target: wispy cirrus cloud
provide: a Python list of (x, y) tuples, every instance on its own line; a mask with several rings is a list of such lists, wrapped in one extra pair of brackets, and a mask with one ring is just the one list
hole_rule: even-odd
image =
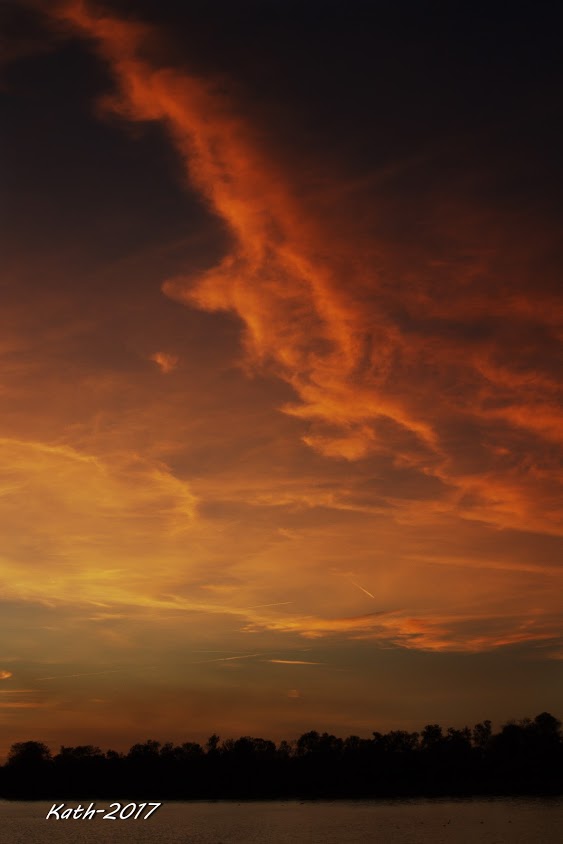
[[(249, 632), (258, 632), (261, 628), (281, 632), (297, 632), (302, 638), (319, 640), (344, 634), (352, 639), (371, 641), (385, 647), (399, 647), (432, 652), (476, 653), (494, 650), (504, 647), (523, 645), (542, 648), (543, 655), (556, 659), (560, 658), (562, 620), (561, 613), (549, 613), (532, 609), (520, 617), (475, 612), (471, 614), (462, 612), (448, 613), (432, 608), (425, 613), (413, 616), (403, 611), (370, 614), (345, 618), (298, 617), (294, 616), (273, 620), (257, 620), (245, 628)], [(323, 664), (314, 662), (269, 659), (268, 662), (288, 664)]]
[[(7, 642), (0, 677), (4, 743), (36, 736), (52, 745), (89, 742), (123, 748), (147, 735), (174, 741), (243, 734), (289, 738), (312, 726), (344, 734), (432, 723), (443, 712), (458, 720), (517, 717), (560, 705), (556, 677), (561, 652), (561, 378), (560, 225), (549, 210), (548, 169), (518, 146), (525, 121), (537, 154), (543, 134), (518, 85), (513, 106), (486, 114), (486, 93), (471, 75), (474, 107), (458, 96), (452, 113), (440, 98), (454, 89), (426, 70), (434, 55), (425, 43), (419, 68), (401, 24), (396, 43), (363, 35), (352, 7), (320, 22), (336, 38), (307, 41), (290, 5), (257, 4), (251, 35), (214, 14), (211, 4), (125, 4), (111, 0), (32, 0), (27, 16), (37, 34), (8, 49), (17, 64), (2, 67), (10, 119), (6, 124), (8, 160), (0, 332), (2, 416), (0, 483), (2, 597), (0, 640)], [(305, 50), (281, 51), (288, 36)], [(269, 27), (278, 12), (288, 29)]]
[(6, 579), (5, 598), (45, 602), (114, 602), (119, 594), (125, 602), (138, 600), (152, 593), (154, 578), (147, 563), (158, 560), (163, 581), (177, 571), (178, 543), (193, 526), (196, 518), (196, 500), (188, 485), (173, 476), (164, 465), (127, 452), (101, 458), (65, 445), (1, 438), (0, 443), (0, 463), (3, 478), (2, 503), (5, 520), (2, 568)]
[[(416, 240), (406, 249), (382, 222), (380, 233), (367, 230), (364, 216), (351, 225), (344, 199), (337, 220), (320, 190), (308, 189), (260, 143), (259, 129), (238, 115), (236, 104), (213, 81), (145, 58), (154, 32), (146, 25), (116, 18), (88, 3), (68, 1), (56, 5), (51, 13), (92, 40), (114, 73), (119, 91), (103, 105), (131, 121), (161, 121), (182, 158), (190, 182), (229, 230), (232, 246), (219, 265), (198, 276), (190, 274), (165, 281), (163, 291), (172, 298), (203, 310), (235, 312), (241, 320), (247, 368), (274, 373), (291, 387), (297, 398), (280, 409), (309, 425), (302, 441), (325, 456), (355, 461), (377, 454), (393, 454), (397, 463), (415, 467), (421, 477), (436, 477), (451, 491), (441, 499), (441, 509), (497, 525), (558, 533), (558, 509), (552, 510), (560, 481), (556, 466), (541, 466), (549, 442), (558, 441), (561, 417), (558, 402), (544, 400), (544, 387), (556, 394), (557, 383), (544, 366), (556, 344), (561, 307), (548, 290), (535, 285), (531, 244), (548, 250), (549, 239), (532, 230), (521, 248), (513, 245), (518, 220), (492, 220), (442, 195), (426, 212), (430, 235)], [(385, 194), (379, 201), (356, 190), (353, 200), (360, 209), (375, 203), (377, 219), (385, 215)], [(539, 486), (522, 458), (522, 435), (535, 467), (543, 472)], [(517, 264), (517, 248), (522, 250), (523, 265), (509, 285), (505, 274)], [(473, 463), (470, 477), (463, 467), (467, 458)], [(499, 449), (505, 448), (513, 459), (505, 460)]]

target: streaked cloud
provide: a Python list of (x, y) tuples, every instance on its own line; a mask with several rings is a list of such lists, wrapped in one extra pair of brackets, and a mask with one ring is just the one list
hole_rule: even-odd
[[(6, 596), (53, 602), (115, 601), (119, 593), (127, 600), (135, 600), (154, 583), (154, 576), (140, 565), (140, 560), (159, 559), (161, 575), (164, 579), (178, 553), (178, 541), (194, 525), (196, 501), (188, 485), (174, 477), (164, 466), (131, 453), (118, 453), (102, 458), (84, 453), (69, 446), (7, 439), (0, 440), (0, 464), (5, 482), (2, 499), (5, 522), (4, 532), (3, 567), (7, 580)], [(38, 569), (44, 572), (41, 579), (36, 578)]]

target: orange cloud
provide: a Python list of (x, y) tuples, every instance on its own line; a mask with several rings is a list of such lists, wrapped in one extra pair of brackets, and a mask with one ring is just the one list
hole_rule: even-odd
[[(432, 427), (422, 420), (413, 419), (399, 401), (373, 391), (373, 385), (350, 384), (365, 353), (365, 336), (374, 331), (373, 318), (363, 319), (348, 294), (341, 290), (331, 263), (314, 257), (324, 233), (309, 219), (305, 219), (282, 174), (258, 149), (251, 128), (238, 118), (227, 100), (201, 80), (168, 68), (153, 68), (139, 57), (150, 34), (147, 28), (91, 12), (87, 3), (68, 2), (59, 6), (58, 15), (96, 39), (104, 57), (109, 61), (120, 84), (120, 95), (105, 104), (132, 120), (161, 120), (166, 124), (186, 164), (192, 183), (202, 192), (215, 212), (228, 224), (233, 236), (233, 252), (194, 285), (182, 278), (165, 282), (163, 290), (173, 297), (209, 310), (235, 310), (246, 325), (245, 346), (250, 361), (275, 363), (279, 376), (288, 381), (302, 400), (302, 407), (286, 409), (307, 418), (320, 417), (352, 426), (379, 415), (389, 416), (426, 439), (432, 439)], [(391, 354), (395, 331), (379, 319), (378, 332), (378, 368), (383, 376), (389, 367), (381, 355)]]
[[(529, 612), (524, 619), (517, 619), (512, 616), (501, 616), (489, 617), (485, 613), (465, 614), (447, 614), (434, 610), (423, 616), (414, 617), (402, 612), (384, 613), (345, 618), (289, 617), (273, 620), (257, 620), (243, 628), (249, 632), (256, 632), (261, 629), (289, 632), (298, 632), (300, 636), (309, 639), (318, 639), (344, 633), (353, 639), (369, 640), (392, 646), (406, 647), (417, 650), (443, 652), (475, 652), (491, 650), (510, 645), (546, 643), (548, 653), (557, 658), (561, 634), (561, 615)], [(271, 659), (267, 662), (289, 662), (285, 660)], [(300, 662), (296, 664), (323, 664)]]
[[(489, 617), (464, 607), (457, 615), (443, 610), (454, 597), (473, 595), (473, 569), (546, 572), (540, 561), (521, 564), (474, 555), (449, 590), (436, 585), (436, 604), (401, 612), (356, 616), (334, 588), (335, 618), (320, 601), (300, 614), (259, 611), (298, 602), (273, 600), (285, 585), (286, 558), (277, 552), (267, 530), (247, 538), (265, 512), (303, 513), (361, 514), (379, 521), (363, 538), (370, 547), (382, 540), (382, 514), (392, 527), (382, 543), (381, 580), (389, 579), (402, 562), (407, 573), (394, 593), (429, 591), (416, 569), (416, 554), (403, 553), (396, 535), (411, 528), (436, 530), (431, 539), (435, 563), (456, 568), (451, 537), (463, 524), (561, 535), (561, 473), (555, 450), (561, 431), (557, 379), (540, 361), (548, 361), (560, 307), (546, 295), (526, 292), (525, 278), (513, 292), (493, 283), (507, 272), (496, 253), (514, 252), (512, 233), (494, 221), (466, 219), (461, 208), (438, 207), (428, 227), (440, 233), (453, 259), (438, 261), (423, 243), (383, 242), (351, 215), (343, 189), (337, 213), (266, 146), (257, 129), (213, 81), (149, 60), (153, 29), (99, 12), (91, 3), (68, 2), (55, 6), (58, 17), (93, 41), (114, 74), (119, 89), (103, 105), (131, 121), (159, 121), (167, 128), (192, 184), (230, 233), (229, 250), (218, 265), (201, 274), (184, 274), (163, 283), (165, 294), (193, 308), (234, 313), (241, 319), (246, 369), (279, 378), (293, 390), (294, 400), (281, 403), (281, 410), (313, 454), (361, 467), (321, 484), (315, 474), (272, 478), (271, 453), (259, 472), (197, 479), (198, 497), (219, 507), (251, 506), (253, 519), (236, 515), (224, 522), (225, 538), (214, 547), (198, 533), (188, 556), (173, 539), (194, 522), (196, 495), (167, 468), (148, 460), (138, 462), (139, 485), (123, 454), (100, 458), (80, 453), (49, 452), (45, 444), (29, 445), (15, 483), (23, 484), (29, 470), (33, 495), (44, 502), (46, 484), (30, 466), (44, 461), (44, 474), (58, 478), (53, 495), (66, 514), (59, 527), (53, 507), (53, 531), (46, 531), (56, 559), (70, 555), (52, 535), (69, 521), (81, 527), (71, 539), (79, 548), (79, 565), (54, 568), (52, 596), (78, 572), (83, 594), (104, 603), (104, 589), (112, 587), (112, 602), (169, 612), (197, 612), (236, 617), (246, 633), (269, 632), (316, 638), (338, 635), (416, 649), (467, 651), (495, 648), (507, 643), (548, 641), (556, 632), (556, 622), (520, 630), (517, 617), (502, 614), (498, 630)], [(298, 528), (274, 525), (277, 537), (299, 540), (302, 558), (311, 546), (317, 566), (333, 541), (324, 517), (322, 540), (307, 542)], [(237, 559), (235, 584), (197, 583), (197, 570), (210, 560), (220, 581), (230, 554)], [(103, 515), (126, 526), (114, 548), (99, 526)], [(177, 356), (161, 351), (150, 356), (164, 374), (177, 367)], [(18, 593), (36, 596), (31, 577), (19, 578)], [(143, 571), (157, 562), (159, 595)], [(292, 585), (298, 595), (309, 574), (294, 572)], [(359, 192), (355, 201), (367, 214), (375, 204)], [(243, 582), (245, 592), (235, 607), (228, 604)], [(337, 535), (334, 555), (347, 553)], [(458, 260), (469, 242), (470, 260)], [(218, 597), (210, 601), (195, 588)], [(242, 542), (249, 552), (236, 556)], [(380, 221), (386, 209), (374, 209)]]
[[(544, 520), (536, 489), (529, 488), (526, 467), (506, 472), (494, 457), (495, 449), (525, 432), (535, 450), (544, 440), (560, 442), (561, 414), (557, 403), (538, 400), (543, 389), (555, 390), (555, 381), (521, 360), (521, 350), (506, 331), (505, 321), (510, 315), (538, 345), (537, 325), (545, 325), (551, 333), (561, 306), (554, 304), (545, 318), (542, 295), (516, 288), (508, 296), (480, 280), (502, 272), (494, 249), (515, 239), (485, 218), (478, 224), (458, 208), (440, 207), (428, 223), (441, 227), (445, 245), (455, 258), (440, 261), (415, 244), (403, 255), (398, 245), (378, 241), (350, 223), (345, 206), (336, 225), (324, 200), (294, 184), (293, 174), (278, 166), (258, 139), (256, 128), (237, 114), (236, 106), (212, 83), (187, 72), (153, 64), (144, 56), (153, 34), (150, 27), (101, 13), (91, 3), (69, 0), (56, 6), (54, 14), (93, 40), (115, 75), (120, 90), (103, 105), (132, 121), (162, 121), (184, 161), (189, 180), (231, 232), (231, 250), (218, 265), (199, 277), (181, 276), (164, 282), (163, 292), (180, 302), (210, 311), (233, 311), (243, 320), (246, 366), (273, 372), (293, 389), (298, 400), (279, 409), (311, 425), (302, 441), (324, 456), (356, 461), (374, 454), (390, 454), (457, 490), (441, 504), (464, 517), (483, 519), (503, 527), (554, 530), (551, 513)], [(488, 462), (473, 472), (475, 484), (483, 488), (494, 474), (505, 498), (490, 508), (469, 505), (468, 482), (451, 435), (468, 424), (486, 429), (490, 445)], [(498, 342), (472, 338), (474, 321), (494, 319)], [(166, 373), (174, 366), (170, 356), (158, 352), (151, 357)], [(456, 261), (456, 251), (472, 250), (472, 263)], [(516, 473), (522, 495), (509, 494)], [(514, 362), (499, 360), (506, 351), (514, 351)], [(490, 386), (503, 391), (502, 396), (491, 395)]]
[(150, 356), (150, 360), (154, 361), (159, 367), (162, 372), (166, 374), (172, 371), (177, 367), (179, 360), (178, 356), (164, 352), (157, 352)]
[[(71, 125), (80, 109), (71, 166), (108, 167), (91, 208), (81, 180), (66, 178), (65, 144), (50, 173), (85, 214), (43, 219), (45, 193), (29, 206), (3, 273), (4, 306), (0, 314), (3, 414), (0, 462), (2, 604), (0, 636), (20, 689), (0, 670), (4, 743), (36, 736), (52, 744), (93, 742), (124, 748), (147, 734), (185, 742), (186, 724), (204, 740), (211, 731), (291, 736), (302, 727), (355, 732), (433, 718), (437, 701), (462, 723), (488, 699), (495, 704), (486, 717), (505, 718), (514, 700), (530, 712), (552, 698), (553, 659), (561, 659), (561, 381), (557, 370), (562, 311), (550, 256), (560, 236), (538, 215), (474, 199), (426, 149), (381, 169), (376, 149), (354, 161), (355, 126), (343, 121), (334, 144), (304, 132), (292, 97), (268, 103), (233, 76), (217, 79), (206, 68), (224, 63), (212, 44), (190, 51), (190, 34), (117, 18), (121, 4), (101, 0), (37, 2), (53, 20), (56, 46), (77, 35), (101, 57), (115, 84), (91, 117), (112, 117), (95, 163), (81, 141), (85, 103), (49, 90)], [(162, 131), (133, 130), (140, 140), (124, 168), (118, 131), (129, 121), (154, 121)], [(178, 157), (178, 187), (195, 193), (177, 201), (168, 156), (158, 159), (166, 133)], [(150, 210), (131, 206), (126, 190), (136, 172), (135, 194), (152, 184)], [(90, 91), (99, 76), (81, 61)], [(53, 59), (71, 68), (76, 49)], [(30, 105), (24, 96), (13, 117)]]

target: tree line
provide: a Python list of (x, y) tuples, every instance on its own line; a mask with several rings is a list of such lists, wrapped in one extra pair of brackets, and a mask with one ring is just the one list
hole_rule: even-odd
[(325, 732), (309, 731), (293, 742), (275, 742), (248, 736), (223, 741), (213, 734), (203, 746), (192, 741), (177, 745), (150, 740), (133, 745), (126, 754), (89, 745), (62, 747), (55, 756), (43, 742), (28, 741), (12, 744), (5, 766), (0, 767), (0, 797), (17, 799), (98, 798), (172, 799), (255, 798), (321, 798), (509, 794), (559, 794), (563, 792), (563, 738), (561, 721), (546, 711), (531, 719), (507, 723), (495, 734), (488, 719), (472, 727), (443, 729), (439, 724), (429, 724), (419, 732), (396, 730), (363, 738), (353, 735), (343, 739)]

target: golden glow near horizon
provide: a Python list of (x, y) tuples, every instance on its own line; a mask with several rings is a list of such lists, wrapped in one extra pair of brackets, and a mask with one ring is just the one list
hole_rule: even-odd
[[(73, 258), (22, 251), (19, 268), (5, 268), (4, 286), (23, 289), (39, 273), (45, 281), (33, 300), (12, 298), (2, 316), (3, 396), (8, 408), (0, 438), (3, 602), (0, 704), (3, 750), (13, 741), (35, 738), (56, 744), (93, 743), (123, 747), (150, 734), (163, 739), (256, 733), (288, 739), (308, 728), (367, 733), (382, 726), (420, 726), (428, 720), (518, 716), (562, 704), (550, 682), (563, 657), (561, 630), (561, 423), (559, 385), (550, 350), (560, 328), (561, 306), (553, 294), (534, 287), (534, 256), (549, 248), (546, 232), (519, 230), (520, 219), (491, 219), (480, 209), (443, 199), (428, 210), (427, 227), (442, 239), (441, 260), (421, 242), (406, 244), (384, 232), (385, 202), (333, 170), (311, 186), (291, 153), (275, 151), (243, 105), (210, 79), (150, 58), (155, 28), (123, 20), (83, 2), (65, 2), (48, 9), (54, 21), (109, 68), (115, 89), (97, 108), (98, 119), (119, 115), (117, 132), (147, 122), (160, 126), (181, 161), (178, 177), (226, 231), (227, 247), (218, 246), (203, 271), (189, 263), (161, 276), (162, 254), (143, 246), (84, 278), (70, 279)], [(535, 686), (519, 687), (517, 660), (544, 666)]]

